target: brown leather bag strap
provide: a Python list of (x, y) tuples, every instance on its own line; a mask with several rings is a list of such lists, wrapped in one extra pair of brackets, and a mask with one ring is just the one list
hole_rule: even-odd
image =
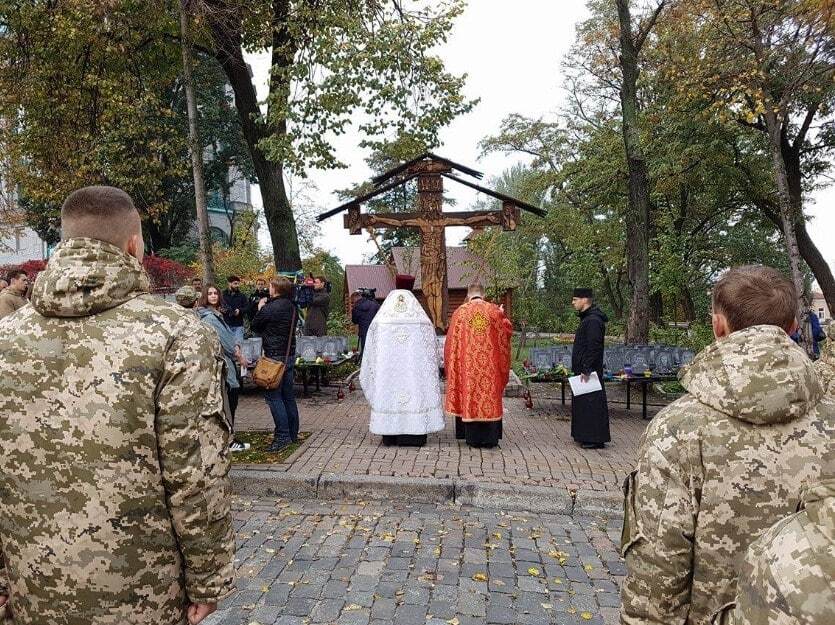
[(290, 331), (288, 337), (288, 342), (285, 357), (285, 365), (288, 365), (289, 355), (290, 349), (292, 345), (292, 339), (295, 332), (296, 318), (296, 309), (295, 305), (291, 300), (292, 311), (293, 309), (292, 316), (290, 327)]

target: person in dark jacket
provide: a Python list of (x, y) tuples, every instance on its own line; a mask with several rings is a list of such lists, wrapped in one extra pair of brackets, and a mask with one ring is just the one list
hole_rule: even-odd
[(295, 329), (297, 312), (292, 301), (293, 285), (287, 278), (280, 276), (270, 281), (270, 298), (259, 301), (259, 310), (252, 322), (252, 330), (261, 336), (265, 356), (285, 363), (286, 369), (280, 385), (275, 389), (266, 390), (265, 400), (270, 409), (275, 425), (274, 438), (267, 451), (276, 452), (297, 441), (299, 429), (299, 415), (294, 393)]
[(249, 304), (248, 313), (250, 321), (255, 317), (259, 309), (259, 304), (262, 299), (269, 299), (270, 296), (266, 281), (259, 277), (255, 282), (255, 288), (249, 298)]
[(223, 292), (223, 296), (225, 307), (223, 311), (224, 319), (234, 334), (237, 345), (242, 345), (244, 340), (244, 317), (248, 309), (249, 303), (248, 299), (240, 290), (240, 278), (236, 276), (227, 277), (228, 289)]
[(356, 291), (352, 296), (352, 306), (351, 319), (352, 323), (358, 326), (359, 348), (360, 354), (362, 354), (368, 330), (374, 317), (380, 309), (380, 304), (372, 297), (364, 297), (360, 291)]
[(586, 288), (578, 288), (573, 291), (572, 304), (580, 318), (580, 324), (576, 332), (572, 352), (572, 370), (586, 381), (592, 372), (596, 372), (603, 390), (574, 397), (572, 401), (572, 422), (571, 431), (572, 437), (585, 449), (597, 449), (605, 447), (605, 443), (610, 441), (609, 420), (606, 392), (603, 383), (603, 362), (605, 327), (608, 317), (593, 303), (593, 290)]
[(326, 283), (323, 277), (316, 277), (314, 280), (314, 293), (311, 302), (308, 307), (305, 322), (304, 334), (307, 336), (315, 336), (319, 337), (327, 335), (327, 322), (329, 310), (330, 296), (326, 288)]

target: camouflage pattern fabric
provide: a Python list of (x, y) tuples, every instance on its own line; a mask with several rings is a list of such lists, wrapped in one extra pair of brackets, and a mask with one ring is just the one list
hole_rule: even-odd
[(175, 301), (181, 306), (188, 308), (192, 308), (199, 298), (198, 292), (192, 287), (187, 285), (179, 288), (175, 294)]
[(0, 459), (0, 555), (5, 562), (11, 609), (15, 623), (38, 625), (184, 624), (188, 602), (215, 602), (232, 591), (234, 542), (228, 484), (230, 428), (224, 407), (223, 366), (217, 337), (189, 311), (148, 294), (148, 279), (138, 262), (112, 245), (91, 239), (72, 239), (60, 245), (35, 283), (31, 306), (0, 322), (0, 439), (5, 444)]
[(821, 455), (834, 433), (835, 404), (823, 398), (823, 391), (808, 357), (781, 329), (773, 326), (756, 326), (734, 333), (706, 348), (681, 375), (681, 382), (689, 393), (658, 413), (644, 434), (640, 447), (638, 467), (625, 481), (625, 519), (621, 546), (628, 570), (622, 589), (622, 624), (707, 624), (712, 614), (734, 599), (739, 561), (750, 543), (776, 521), (797, 510), (803, 485), (819, 480)]
[(824, 461), (826, 477), (803, 494), (802, 504), (803, 510), (777, 523), (764, 533), (749, 549), (740, 571), (736, 604), (729, 605), (712, 621), (717, 625), (831, 625), (835, 623), (835, 446), (831, 448)]
[(822, 347), (820, 358), (816, 361), (815, 365), (822, 382), (827, 393), (831, 395), (835, 395), (835, 321), (829, 324), (827, 335), (827, 339)]

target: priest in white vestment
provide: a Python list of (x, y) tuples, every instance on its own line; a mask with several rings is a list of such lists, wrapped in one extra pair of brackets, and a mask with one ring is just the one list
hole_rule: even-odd
[(439, 366), (434, 326), (414, 295), (409, 290), (397, 289), (389, 293), (368, 330), (362, 360), (360, 378), (363, 391), (371, 407), (370, 430), (373, 434), (382, 435), (384, 444), (419, 446), (425, 444), (427, 434), (444, 430), (445, 422), (439, 376)]

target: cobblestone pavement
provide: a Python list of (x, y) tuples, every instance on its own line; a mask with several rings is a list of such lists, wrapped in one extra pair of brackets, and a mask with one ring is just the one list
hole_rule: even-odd
[[(544, 397), (542, 388), (538, 390), (533, 410), (526, 409), (522, 399), (506, 398), (503, 438), (498, 449), (473, 449), (455, 438), (451, 419), (443, 432), (429, 436), (428, 444), (422, 448), (382, 447), (380, 437), (370, 434), (368, 427), (369, 409), (360, 391), (349, 393), (343, 401), (337, 401), (335, 388), (325, 388), (310, 399), (299, 399), (301, 430), (313, 432), (311, 438), (283, 464), (268, 466), (272, 470), (306, 474), (334, 473), (338, 474), (413, 477), (458, 478), (496, 483), (553, 486), (571, 490), (580, 489), (619, 492), (623, 477), (633, 468), (638, 441), (648, 422), (641, 419), (639, 404), (628, 413), (621, 404), (610, 404), (612, 443), (603, 450), (582, 450), (570, 437), (570, 405), (561, 405), (557, 388), (555, 399)], [(242, 395), (235, 425), (242, 430), (272, 430), (272, 420), (262, 397), (256, 393)], [(659, 407), (650, 407), (650, 414), (654, 414)]]
[(425, 505), (236, 499), (238, 593), (221, 603), (219, 610), (205, 621), (208, 625), (232, 624), (289, 625), (348, 625), (593, 624), (613, 624), (618, 622), (619, 582), (625, 571), (615, 545), (620, 529), (618, 522), (604, 519), (485, 511), (467, 507)]

